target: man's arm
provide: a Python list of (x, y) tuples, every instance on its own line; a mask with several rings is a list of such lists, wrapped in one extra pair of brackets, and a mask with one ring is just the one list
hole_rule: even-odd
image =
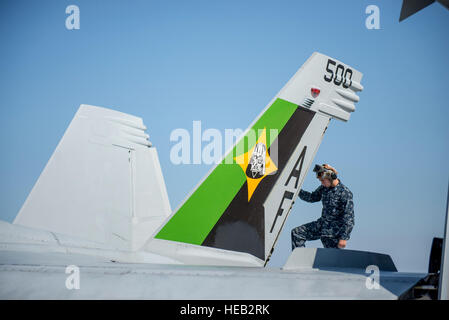
[(344, 204), (344, 208), (342, 218), (343, 224), (340, 232), (340, 236), (339, 239), (342, 240), (349, 240), (354, 224), (354, 210), (353, 197), (352, 193), (349, 191), (344, 193), (343, 198)]
[(317, 202), (321, 200), (322, 195), (322, 191), (323, 187), (321, 186), (311, 193), (303, 190), (301, 189), (299, 194), (299, 198), (305, 201), (310, 202)]

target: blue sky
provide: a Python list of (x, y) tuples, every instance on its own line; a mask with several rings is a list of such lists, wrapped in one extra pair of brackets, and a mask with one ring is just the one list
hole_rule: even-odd
[[(442, 236), (448, 184), (449, 128), (448, 51), (449, 11), (436, 3), (402, 22), (398, 21), (402, 1), (187, 1), (0, 1), (0, 137), (3, 149), (0, 165), (0, 219), (12, 222), (81, 103), (107, 107), (142, 117), (153, 144), (157, 147), (172, 207), (176, 207), (211, 167), (207, 165), (173, 165), (170, 161), (170, 132), (177, 128), (191, 129), (193, 120), (201, 120), (203, 129), (246, 128), (278, 91), (315, 50), (340, 60), (364, 73), (363, 84), (365, 88), (349, 122), (332, 121), (315, 159), (316, 163), (330, 163), (339, 170), (341, 179), (354, 193), (356, 224), (347, 248), (389, 253), (401, 271), (426, 271), (432, 238)], [(294, 226), (318, 219), (322, 205), (297, 201), (287, 221), (271, 261), (270, 266), (283, 266), (290, 252), (290, 231)], [(65, 8), (72, 3), (80, 7), (81, 30), (67, 30)], [(380, 30), (367, 30), (365, 8), (372, 3), (380, 8)], [(310, 172), (303, 186), (305, 190), (313, 191), (319, 184)], [(309, 244), (320, 248), (319, 240)]]

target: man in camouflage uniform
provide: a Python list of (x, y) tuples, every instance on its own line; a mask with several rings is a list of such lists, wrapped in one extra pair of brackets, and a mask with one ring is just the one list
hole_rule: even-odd
[(322, 215), (318, 220), (305, 224), (291, 230), (292, 244), (292, 250), (297, 247), (304, 247), (307, 240), (315, 240), (320, 239), (325, 248), (338, 248), (342, 249), (346, 247), (346, 243), (349, 238), (354, 225), (354, 213), (353, 196), (351, 191), (337, 179), (337, 171), (330, 166), (325, 164), (319, 169), (315, 168), (314, 171), (317, 172), (317, 177), (321, 182), (321, 186), (311, 193), (300, 189), (299, 197), (303, 200), (309, 202), (317, 202), (321, 200), (323, 204)]

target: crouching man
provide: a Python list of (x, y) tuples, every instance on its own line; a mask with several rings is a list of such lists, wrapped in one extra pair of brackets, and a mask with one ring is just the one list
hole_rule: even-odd
[(300, 189), (299, 197), (303, 200), (309, 202), (317, 202), (321, 200), (323, 204), (322, 215), (318, 220), (305, 224), (291, 230), (292, 244), (292, 250), (297, 247), (304, 247), (307, 240), (320, 240), (325, 248), (345, 248), (354, 224), (354, 215), (353, 194), (337, 177), (337, 170), (326, 164), (322, 166), (316, 165), (313, 171), (316, 172), (317, 177), (322, 184), (312, 193)]

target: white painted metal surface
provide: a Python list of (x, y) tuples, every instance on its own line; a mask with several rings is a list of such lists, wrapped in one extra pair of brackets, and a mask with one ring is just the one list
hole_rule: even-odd
[[(181, 264), (182, 262), (165, 256), (149, 252), (143, 251), (118, 250), (112, 245), (96, 242), (86, 240), (75, 237), (48, 231), (11, 224), (0, 220), (0, 251), (16, 252), (32, 252), (42, 254), (42, 258), (47, 254), (53, 254), (58, 253), (71, 255), (72, 254), (88, 256), (86, 259), (104, 259), (107, 261), (115, 261), (125, 263), (147, 263), (170, 264)], [(0, 258), (0, 264), (4, 262)], [(35, 263), (40, 263), (41, 259)]]
[[(355, 107), (354, 103), (359, 101), (359, 97), (355, 93), (364, 89), (360, 83), (362, 78), (362, 73), (354, 69), (339, 61), (317, 52), (315, 52), (297, 72), (278, 94), (279, 97), (286, 100), (299, 105), (303, 105), (304, 97), (310, 96), (310, 89), (313, 87), (321, 90), (321, 92), (315, 100), (310, 109), (332, 118), (344, 121), (348, 121), (351, 113), (355, 111)], [(338, 70), (342, 70), (341, 74), (350, 69), (352, 73), (350, 80), (340, 76), (339, 72), (336, 71), (338, 66), (343, 66)], [(331, 73), (325, 72), (328, 65), (328, 60), (332, 61), (328, 69), (335, 73), (330, 82), (326, 81), (325, 78), (331, 79)], [(345, 87), (342, 86), (344, 81), (347, 81)], [(336, 87), (335, 83), (342, 83)], [(346, 77), (349, 78), (349, 72)]]
[(78, 237), (82, 239), (108, 244), (119, 250), (139, 250), (171, 211), (167, 193), (156, 150), (149, 142), (142, 119), (116, 111), (93, 106), (81, 105), (79, 109), (13, 223)]
[[(183, 266), (152, 264), (132, 264), (114, 263), (104, 259), (74, 254), (0, 251), (0, 299), (180, 299), (197, 300), (220, 299), (396, 299), (416, 283), (424, 275), (380, 271), (380, 289), (370, 289), (366, 286), (367, 274), (362, 269), (346, 269), (324, 270), (305, 268), (295, 271), (286, 271), (277, 269), (233, 267), (193, 266)], [(70, 265), (77, 265), (79, 269), (79, 289), (68, 290), (65, 284), (68, 277), (66, 267)]]

